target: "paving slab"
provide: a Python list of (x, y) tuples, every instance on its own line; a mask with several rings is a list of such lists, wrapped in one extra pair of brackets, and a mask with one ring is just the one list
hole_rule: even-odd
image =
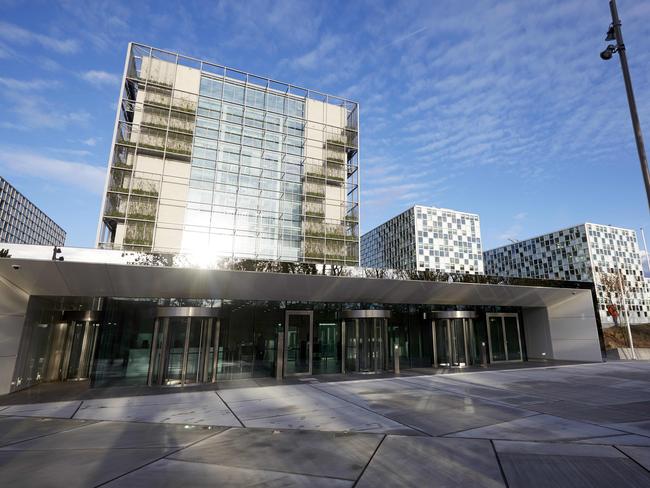
[(390, 436), (385, 439), (357, 484), (359, 488), (372, 488), (382, 486), (394, 486), (420, 488), (425, 486), (448, 487), (470, 486), (475, 487), (505, 487), (495, 454), (489, 441), (483, 440)]
[(58, 402), (39, 403), (18, 405), (12, 405), (0, 411), (0, 415), (5, 416), (17, 416), (40, 417), (67, 418), (70, 419), (80, 406), (81, 401), (64, 401)]
[(524, 441), (507, 441), (495, 440), (493, 443), (495, 449), (499, 455), (504, 454), (523, 454), (553, 456), (569, 456), (588, 457), (611, 458), (625, 458), (625, 455), (621, 453), (618, 449), (608, 445), (583, 445), (575, 443), (528, 442)]
[(622, 423), (646, 420), (650, 411), (650, 403), (646, 402), (633, 402), (625, 404), (611, 405), (587, 405), (582, 402), (568, 401), (563, 400), (559, 401), (542, 403), (531, 407), (540, 412), (560, 416), (571, 419), (604, 424)]
[(186, 392), (177, 394), (153, 395), (134, 397), (85, 400), (73, 418), (102, 420), (149, 422), (225, 426), (237, 426), (241, 425), (220, 398), (213, 392)]
[(72, 488), (86, 488), (107, 482), (130, 471), (160, 458), (171, 451), (167, 449), (115, 449), (64, 450), (0, 451), (0, 478), (2, 485), (7, 487)]
[[(604, 425), (627, 432), (641, 435), (650, 436), (650, 420), (645, 420), (637, 422), (617, 423), (605, 424)], [(650, 416), (650, 409), (648, 412), (648, 416)]]
[(242, 421), (246, 427), (282, 429), (314, 430), (336, 432), (352, 432), (385, 433), (408, 435), (422, 435), (420, 432), (398, 422), (351, 404), (347, 404), (337, 408), (319, 409), (291, 414), (270, 414), (266, 417)]
[(650, 447), (630, 446), (619, 446), (619, 449), (635, 461), (641, 465), (646, 469), (650, 471)]
[(317, 476), (323, 476), (353, 480), (357, 478), (371, 457), (383, 436), (375, 434), (317, 432), (313, 431), (265, 430), (234, 428), (209, 438), (172, 455), (171, 459), (256, 469), (278, 471)]
[(548, 441), (575, 440), (616, 435), (622, 432), (595, 425), (544, 414), (540, 414), (484, 427), (451, 434), (452, 437), (518, 440)]
[(548, 443), (494, 441), (495, 447), (505, 475), (510, 488), (550, 487), (559, 488), (592, 487), (600, 488), (627, 487), (650, 487), (650, 473), (612, 447), (606, 446)]
[(25, 440), (78, 428), (94, 423), (93, 421), (64, 419), (42, 418), (2, 417), (0, 420), (0, 446)]
[(225, 427), (208, 427), (189, 425), (184, 426), (180, 425), (116, 422), (98, 422), (88, 426), (17, 443), (0, 449), (21, 450), (95, 449), (154, 448), (162, 447), (179, 448), (223, 431)]
[(466, 382), (456, 381), (451, 377), (441, 377), (429, 376), (425, 377), (408, 378), (407, 382), (424, 387), (438, 389), (443, 391), (460, 395), (471, 396), (477, 398), (509, 404), (515, 406), (521, 406), (534, 405), (546, 401), (543, 397), (531, 395), (526, 395), (505, 391), (502, 389), (486, 386), (482, 386)]
[(259, 388), (259, 392), (252, 390), (219, 392), (237, 417), (246, 427), (317, 430), (328, 431), (349, 431), (404, 434), (417, 435), (419, 433), (395, 421), (378, 414), (365, 410), (354, 404), (307, 385), (285, 386), (270, 388)]
[(650, 437), (632, 434), (623, 434), (621, 435), (587, 439), (576, 441), (577, 443), (586, 444), (600, 444), (622, 446), (650, 446)]
[(111, 488), (131, 488), (156, 486), (158, 488), (176, 488), (180, 486), (191, 486), (195, 488), (211, 487), (219, 486), (236, 488), (240, 487), (245, 488), (255, 486), (278, 487), (315, 488), (345, 488), (353, 486), (353, 481), (286, 473), (282, 472), (261, 470), (164, 459), (128, 474), (106, 485)]
[[(395, 392), (366, 392), (353, 395), (347, 390), (347, 398), (355, 404), (386, 417), (399, 423), (419, 430), (427, 434), (437, 436), (523, 417), (534, 415), (534, 412), (491, 402), (481, 399), (438, 391), (414, 389)], [(336, 385), (329, 390), (334, 394), (339, 395)], [(340, 390), (345, 392), (346, 386), (340, 386)]]

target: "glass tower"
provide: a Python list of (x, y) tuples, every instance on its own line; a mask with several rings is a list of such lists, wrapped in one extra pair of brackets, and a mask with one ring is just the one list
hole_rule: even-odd
[(165, 253), (186, 253), (207, 258), (225, 257), (358, 265), (359, 167), (358, 145), (359, 111), (357, 103), (207, 62), (137, 44), (129, 44), (97, 242), (99, 247)]
[(41, 245), (63, 246), (65, 242), (66, 232), (27, 198), (18, 191), (6, 180), (0, 176), (0, 243), (9, 243)]

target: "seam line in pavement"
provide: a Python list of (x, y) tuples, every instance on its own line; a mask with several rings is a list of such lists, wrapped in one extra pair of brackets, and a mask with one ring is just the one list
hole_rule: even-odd
[(370, 458), (362, 470), (360, 474), (352, 486), (352, 488), (355, 488), (365, 473), (368, 467), (374, 458), (374, 457), (383, 443), (384, 441), (388, 436), (389, 435), (384, 434), (384, 435), (380, 441), (370, 457)]
[(81, 407), (84, 401), (82, 399), (72, 415), (71, 414), (70, 419), (73, 419), (74, 417), (77, 413)]
[(288, 471), (272, 468), (253, 467), (229, 464), (222, 464), (218, 462), (210, 462), (198, 460), (179, 459), (170, 457), (177, 453), (168, 454), (166, 460), (191, 464), (199, 464), (230, 468), (236, 468), (246, 470), (269, 472), (278, 473), (301, 476), (310, 477), (330, 479), (350, 482), (355, 480), (353, 479), (321, 474), (311, 474), (292, 471)]
[(230, 412), (239, 423), (241, 427), (246, 427), (229, 405), (221, 396), (216, 389), (214, 392), (217, 396), (228, 409)]
[[(628, 454), (623, 451), (623, 450), (619, 449), (616, 445), (612, 445), (612, 447), (620, 452), (634, 463), (642, 468), (645, 472), (650, 472), (650, 469), (646, 467), (640, 463)], [(634, 446), (627, 446), (630, 447), (636, 447)], [(637, 447), (641, 447), (643, 446), (639, 446)]]
[[(15, 445), (20, 443), (34, 440), (53, 435), (67, 432), (90, 426), (101, 422), (102, 421), (90, 420), (85, 420), (86, 423), (82, 425), (72, 426), (70, 428), (66, 428), (62, 430), (39, 435), (25, 439), (22, 439), (18, 441), (11, 442), (7, 444), (0, 444), (2, 448)], [(19, 417), (22, 418), (35, 418), (33, 417)], [(39, 418), (44, 418), (42, 417), (36, 417)], [(65, 420), (70, 420), (68, 419), (62, 419)], [(61, 420), (60, 418), (56, 420)]]
[[(550, 413), (538, 410), (534, 404), (529, 407), (514, 406), (503, 401), (489, 399), (468, 393), (464, 395), (449, 391), (439, 387), (430, 387), (434, 390), (439, 390), (446, 393), (469, 397), (476, 398), (494, 405), (501, 405), (520, 410), (532, 412), (538, 415), (546, 415), (562, 419), (571, 422), (582, 423), (619, 432), (622, 434), (636, 434), (635, 432), (627, 431), (622, 426), (615, 427), (609, 424), (604, 424), (586, 419), (577, 419), (555, 413)], [(509, 388), (503, 387), (497, 387), (490, 385), (477, 385), (470, 382), (465, 382), (462, 380), (453, 380), (468, 383), (472, 386), (479, 386), (501, 392), (507, 392)], [(554, 397), (555, 401), (561, 401), (565, 402), (576, 403), (574, 400), (569, 400), (562, 398)], [(518, 419), (514, 419), (507, 421), (489, 425), (495, 425), (512, 421)], [(530, 415), (519, 418), (529, 418), (537, 415)], [(516, 392), (517, 394), (526, 395), (524, 392)], [(411, 384), (416, 384), (407, 380), (403, 380)], [(600, 405), (590, 405), (591, 406), (597, 407)], [(442, 435), (446, 436), (454, 433), (452, 433)], [(468, 431), (473, 429), (464, 429)], [(464, 432), (462, 430), (456, 432)]]
[(528, 416), (522, 417), (518, 417), (513, 419), (507, 420), (503, 420), (488, 424), (485, 425), (458, 430), (436, 436), (437, 437), (448, 437), (457, 434), (477, 429), (482, 429), (487, 427), (491, 427), (509, 423), (517, 420), (526, 419), (541, 415), (545, 415), (540, 413), (534, 413)]
[(403, 426), (407, 428), (423, 434), (429, 437), (436, 437), (429, 433), (416, 427), (410, 425), (391, 418), (388, 416), (375, 411), (371, 409), (358, 404), (346, 399), (326, 390), (323, 390), (312, 385), (307, 385), (323, 393), (325, 393), (345, 402), (367, 411), (391, 421)]
[(116, 480), (134, 472), (141, 469), (169, 456), (194, 445), (207, 439), (219, 434), (229, 429), (225, 429), (224, 431), (216, 432), (200, 439), (185, 446), (171, 451), (160, 456), (133, 469), (127, 471), (106, 481), (99, 484), (95, 485), (95, 488), (101, 487), (106, 485)]
[(490, 440), (490, 444), (493, 450), (497, 463), (498, 466), (503, 479), (505, 487), (508, 488), (509, 486), (507, 478), (497, 451), (493, 440)]

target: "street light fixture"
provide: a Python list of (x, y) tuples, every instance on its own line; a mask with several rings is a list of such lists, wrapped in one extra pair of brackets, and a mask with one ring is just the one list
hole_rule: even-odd
[(649, 208), (650, 208), (650, 174), (638, 115), (631, 80), (621, 28), (621, 22), (619, 18), (616, 4), (616, 0), (609, 0), (612, 23), (609, 28), (605, 40), (608, 41), (616, 41), (616, 44), (610, 44), (600, 54), (601, 59), (608, 60), (612, 58), (614, 53), (618, 53), (620, 59), (626, 90), (631, 117), (634, 130), (638, 154), (645, 185)]

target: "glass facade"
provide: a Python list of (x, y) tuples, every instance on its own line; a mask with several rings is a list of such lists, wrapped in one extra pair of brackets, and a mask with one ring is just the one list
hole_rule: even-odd
[(41, 245), (64, 246), (66, 232), (8, 182), (0, 176), (0, 242), (24, 244)]
[(104, 202), (97, 244), (106, 248), (202, 255), (207, 259), (226, 257), (357, 265), (359, 250), (358, 223), (359, 209), (358, 104), (350, 101), (140, 45), (130, 45)]
[[(185, 385), (251, 378), (276, 377), (279, 360), (283, 375), (389, 371), (393, 369), (395, 345), (399, 346), (401, 368), (431, 367), (435, 363), (433, 331), (450, 321), (441, 322), (434, 318), (436, 311), (445, 310), (443, 306), (377, 304), (214, 300), (172, 300), (34, 296), (30, 300), (12, 387), (15, 391), (45, 381), (89, 380), (92, 386), (159, 385)], [(520, 310), (515, 308), (499, 307), (474, 307), (477, 319), (465, 322), (465, 334), (448, 336), (457, 342), (455, 352), (462, 352), (462, 364), (479, 364), (481, 360), (480, 344), (491, 334), (493, 360), (520, 360), (526, 357)], [(521, 331), (521, 349), (505, 351), (502, 336), (512, 334), (512, 330)], [(510, 315), (498, 329), (488, 332), (485, 317)], [(445, 336), (437, 332), (438, 364), (444, 365)], [(518, 321), (518, 329), (509, 328), (512, 320)], [(508, 336), (508, 348), (515, 342)]]

